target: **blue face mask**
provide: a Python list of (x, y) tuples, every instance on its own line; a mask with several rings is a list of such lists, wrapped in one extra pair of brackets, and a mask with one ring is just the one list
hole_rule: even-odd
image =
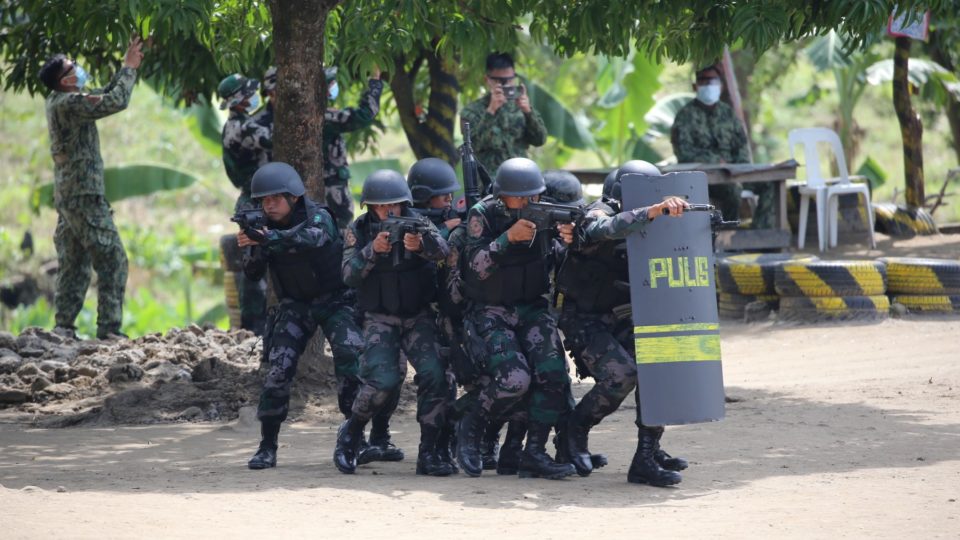
[(74, 64), (74, 75), (76, 78), (76, 86), (81, 89), (85, 87), (86, 84), (89, 80), (89, 75), (80, 65)]
[(329, 88), (328, 97), (330, 101), (335, 101), (339, 94), (339, 89), (338, 85), (335, 81)]
[(697, 89), (697, 99), (708, 106), (713, 105), (718, 102), (722, 92), (722, 88), (719, 82), (696, 87)]
[(260, 105), (260, 100), (259, 95), (253, 94), (249, 99), (249, 103), (246, 108), (246, 113), (252, 113), (257, 110)]

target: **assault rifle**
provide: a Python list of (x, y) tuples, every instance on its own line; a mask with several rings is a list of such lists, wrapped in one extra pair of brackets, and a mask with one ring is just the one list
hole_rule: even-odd
[(232, 222), (237, 223), (242, 231), (252, 240), (261, 244), (266, 238), (261, 231), (266, 227), (266, 217), (261, 207), (245, 206), (239, 209), (231, 219)]
[(374, 236), (382, 232), (388, 232), (391, 245), (391, 254), (393, 266), (399, 266), (402, 259), (411, 259), (411, 253), (404, 248), (403, 240), (405, 233), (416, 234), (423, 234), (423, 241), (427, 243), (432, 225), (427, 217), (422, 215), (411, 217), (389, 215), (385, 220), (372, 224), (371, 231)]
[(479, 166), (472, 147), (470, 123), (465, 121), (462, 123), (462, 130), (464, 141), (460, 149), (465, 201), (466, 203), (466, 213), (481, 200), (479, 185)]
[(541, 253), (545, 255), (549, 254), (551, 250), (551, 243), (556, 234), (556, 225), (573, 223), (575, 227), (575, 235), (581, 229), (586, 214), (580, 206), (564, 205), (542, 202), (529, 202), (526, 207), (516, 211), (517, 219), (523, 219), (533, 222), (537, 228), (537, 233), (540, 237), (541, 245)]
[(444, 208), (417, 208), (416, 212), (433, 220), (435, 218), (439, 221), (447, 221), (453, 219), (465, 219), (465, 213), (462, 214), (452, 207), (448, 207)]

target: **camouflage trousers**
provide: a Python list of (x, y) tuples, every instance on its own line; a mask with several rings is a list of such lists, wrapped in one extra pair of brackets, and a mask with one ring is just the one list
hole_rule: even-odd
[(345, 229), (354, 220), (354, 203), (351, 191), (348, 184), (339, 184), (325, 185), (324, 190), (325, 202), (335, 219), (339, 229)]
[[(594, 387), (584, 395), (576, 406), (578, 413), (595, 425), (608, 415), (616, 411), (628, 395), (637, 389), (637, 370), (634, 356), (617, 337), (633, 340), (629, 323), (616, 323), (613, 314), (596, 315), (579, 313), (567, 307), (560, 316), (559, 325), (564, 334), (565, 344), (576, 362), (581, 377), (590, 376), (596, 381)], [(638, 400), (636, 423), (640, 423)]]
[(269, 366), (260, 397), (257, 416), (261, 420), (282, 422), (288, 416), (291, 387), (297, 370), (298, 361), (311, 337), (319, 325), (331, 347), (339, 394), (344, 394), (350, 387), (359, 388), (358, 360), (363, 349), (363, 338), (357, 323), (352, 299), (334, 296), (322, 298), (309, 303), (285, 299), (272, 309), (264, 337), (265, 359)]
[(91, 278), (91, 269), (97, 273), (98, 306), (98, 336), (120, 331), (122, 322), (122, 306), (128, 271), (128, 261), (117, 229), (113, 221), (111, 208), (103, 196), (76, 196), (57, 205), (58, 219), (54, 237), (59, 266), (56, 284), (55, 304), (56, 308), (56, 325), (72, 328), (82, 307)]
[[(262, 335), (265, 330), (267, 307), (266, 292), (267, 288), (266, 277), (256, 281), (250, 279), (242, 272), (236, 272), (236, 280), (241, 320), (241, 328), (253, 331), (256, 335)], [(242, 192), (235, 203), (235, 212), (242, 207), (251, 205), (252, 201), (248, 193)]]
[(398, 390), (404, 381), (408, 360), (417, 372), (413, 380), (417, 386), (417, 420), (422, 425), (438, 427), (444, 427), (449, 406), (450, 380), (447, 376), (447, 368), (441, 357), (437, 334), (435, 313), (427, 309), (412, 317), (403, 317), (367, 312), (364, 317), (363, 332), (365, 349), (360, 361), (360, 377), (362, 384), (353, 407), (353, 416), (365, 422), (381, 411), (388, 403), (388, 398)]
[(751, 221), (751, 228), (756, 229), (765, 229), (774, 228), (776, 224), (775, 220), (777, 209), (777, 184), (774, 182), (760, 182), (756, 183), (751, 183), (747, 185), (754, 193), (758, 198), (757, 205)]
[(546, 299), (515, 306), (475, 306), (466, 313), (487, 345), (486, 375), (490, 376), (490, 382), (481, 389), (478, 397), (481, 410), (488, 419), (504, 418), (530, 391), (528, 412), (529, 422), (554, 426), (566, 408), (566, 388), (569, 384), (566, 360), (559, 338), (554, 317), (549, 313)]

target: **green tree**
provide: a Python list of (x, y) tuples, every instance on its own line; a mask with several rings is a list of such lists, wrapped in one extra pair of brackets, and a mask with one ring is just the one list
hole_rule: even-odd
[[(458, 84), (468, 72), (479, 79), (478, 60), (492, 49), (513, 50), (519, 32), (528, 31), (535, 40), (551, 43), (559, 54), (567, 56), (585, 52), (625, 58), (634, 48), (649, 57), (699, 61), (719, 57), (725, 44), (741, 43), (760, 53), (779, 43), (834, 29), (855, 49), (895, 11), (933, 10), (934, 14), (952, 13), (953, 0), (833, 0), (829, 2), (798, 2), (791, 0), (714, 1), (604, 0), (561, 2), (547, 0), (408, 0), (402, 3), (370, 0), (329, 0), (0, 0), (0, 57), (4, 61), (3, 87), (38, 93), (37, 69), (49, 54), (63, 51), (79, 56), (101, 80), (118, 66), (121, 48), (134, 30), (154, 38), (141, 75), (168, 95), (188, 103), (201, 94), (210, 98), (221, 76), (234, 71), (258, 73), (268, 64), (273, 49), (279, 74), (276, 132), (277, 157), (290, 162), (304, 174), (312, 195), (322, 190), (320, 133), (325, 102), (321, 69), (328, 44), (333, 56), (358, 71), (374, 63), (388, 70), (405, 131), (416, 154), (451, 157)], [(417, 117), (418, 96), (426, 100), (425, 118)], [(428, 79), (418, 76), (425, 65)]]

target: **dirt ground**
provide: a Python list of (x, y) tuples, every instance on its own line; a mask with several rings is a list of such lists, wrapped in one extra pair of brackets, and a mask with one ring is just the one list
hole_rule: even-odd
[[(497, 477), (433, 479), (414, 476), (416, 426), (409, 409), (394, 422), (395, 439), (409, 454), (405, 462), (363, 466), (355, 476), (338, 474), (331, 461), (336, 425), (330, 416), (309, 416), (282, 431), (279, 468), (252, 472), (244, 467), (258, 437), (256, 424), (242, 414), (238, 421), (133, 427), (34, 429), (19, 425), (0, 425), (0, 499), (6, 538), (103, 537), (312, 537), (345, 534), (363, 538), (539, 536), (545, 538), (588, 538), (597, 536), (736, 537), (759, 534), (772, 537), (956, 538), (960, 532), (960, 320), (891, 320), (871, 325), (794, 326), (775, 323), (724, 325), (722, 343), (728, 396), (735, 398), (722, 422), (669, 428), (664, 440), (668, 450), (692, 460), (679, 487), (660, 489), (629, 484), (624, 480), (635, 443), (631, 406), (625, 407), (594, 429), (590, 447), (609, 454), (610, 465), (588, 477), (554, 481)], [(589, 388), (589, 382), (574, 385), (578, 395)]]
[[(959, 538), (960, 529), (960, 319), (909, 317), (868, 324), (799, 325), (775, 322), (721, 324), (728, 416), (720, 422), (667, 428), (664, 446), (692, 463), (679, 487), (657, 488), (627, 484), (625, 475), (636, 444), (632, 400), (592, 431), (591, 449), (608, 454), (611, 464), (587, 478), (547, 481), (495, 476), (427, 478), (414, 475), (418, 430), (410, 401), (404, 401), (393, 424), (394, 440), (408, 453), (405, 462), (362, 466), (355, 476), (340, 475), (331, 459), (339, 414), (329, 408), (309, 406), (281, 433), (280, 466), (270, 471), (250, 471), (244, 468), (258, 441), (258, 426), (246, 408), (232, 421), (177, 423), (121, 426), (103, 422), (53, 430), (23, 423), (25, 407), (15, 415), (0, 416), (0, 508), (5, 538), (76, 538), (308, 537), (348, 535), (358, 538), (510, 537), (577, 538), (644, 536), (648, 537)], [(960, 258), (960, 234), (898, 241), (880, 237), (878, 250), (843, 245), (822, 258), (869, 258), (885, 255)], [(590, 382), (574, 382), (577, 397), (590, 388)]]

